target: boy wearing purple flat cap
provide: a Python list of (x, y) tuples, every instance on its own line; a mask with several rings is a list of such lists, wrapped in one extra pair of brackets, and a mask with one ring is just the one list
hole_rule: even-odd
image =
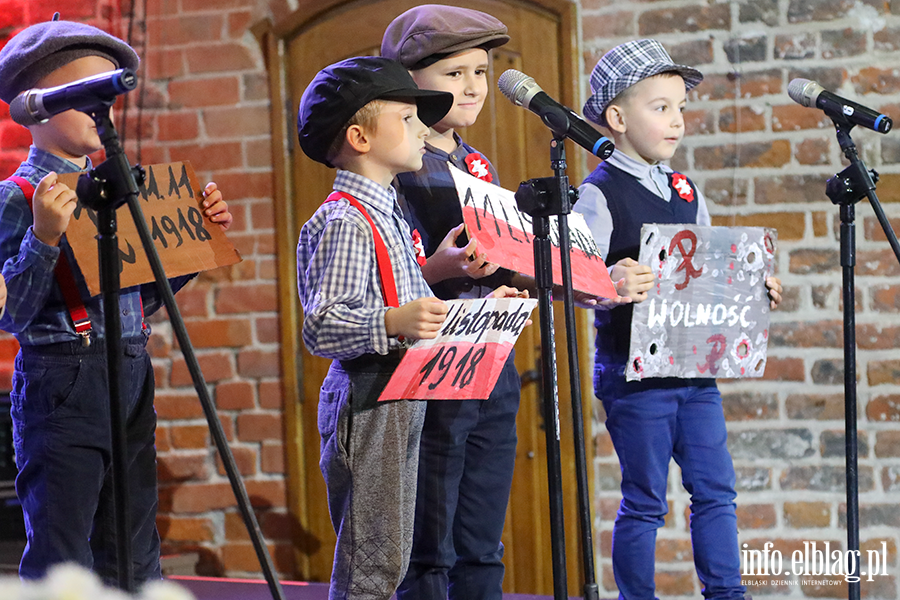
[[(399, 600), (458, 599), (501, 599), (504, 572), (502, 534), (512, 481), (517, 440), (516, 419), (520, 396), (520, 379), (511, 353), (488, 401), (429, 400), (422, 435), (414, 541), (408, 574), (397, 592)], [(507, 27), (493, 16), (475, 10), (443, 5), (420, 5), (398, 16), (386, 29), (382, 43), (382, 55), (401, 61), (421, 88), (453, 93), (454, 103), (448, 114), (430, 129), (421, 171), (399, 174), (395, 182), (407, 219), (422, 236), (427, 261), (421, 271), (439, 298), (481, 297), (488, 288), (500, 284), (527, 286), (516, 274), (488, 261), (474, 239), (456, 244), (465, 238), (461, 205), (450, 170), (455, 167), (499, 186), (498, 174), (486, 156), (462, 141), (457, 129), (474, 125), (488, 94), (489, 50), (508, 42)]]
[[(613, 571), (621, 600), (651, 600), (655, 597), (654, 568), (656, 532), (664, 523), (669, 462), (673, 457), (682, 470), (682, 483), (691, 495), (691, 531), (694, 562), (706, 599), (737, 600), (745, 597), (746, 589), (742, 584), (735, 507), (735, 473), (727, 445), (727, 434), (721, 398), (714, 379), (657, 378), (627, 383), (624, 372), (629, 350), (632, 305), (596, 310), (597, 332), (594, 386), (607, 414), (606, 426), (621, 462), (623, 496), (613, 531)], [(686, 93), (702, 81), (702, 73), (690, 67), (676, 64), (656, 40), (637, 40), (614, 47), (599, 60), (591, 75), (592, 95), (584, 106), (585, 117), (610, 131), (617, 147), (614, 153), (585, 179), (575, 209), (583, 214), (618, 286), (619, 294), (636, 302), (644, 301), (655, 280), (650, 268), (637, 262), (641, 228), (644, 223), (687, 223), (710, 226), (709, 212), (702, 194), (689, 179), (666, 166), (683, 138)], [(780, 300), (781, 283), (774, 277), (766, 281), (773, 310)]]
[[(0, 182), (0, 263), (11, 294), (0, 327), (14, 335), (22, 348), (17, 356), (10, 397), (17, 468), (16, 490), (25, 514), (27, 543), (19, 571), (22, 578), (40, 578), (52, 564), (72, 561), (92, 569), (108, 583), (118, 583), (111, 464), (109, 403), (104, 326), (100, 296), (91, 297), (64, 234), (76, 205), (75, 192), (58, 181), (58, 174), (84, 171), (92, 167), (88, 156), (102, 148), (92, 117), (72, 109), (29, 127), (33, 140), (28, 157), (9, 180)], [(126, 423), (128, 481), (134, 582), (160, 579), (159, 542), (155, 521), (158, 506), (153, 371), (145, 345), (150, 333), (142, 318), (155, 312), (162, 304), (155, 283), (121, 290), (122, 330), (122, 400)], [(120, 68), (137, 68), (139, 58), (125, 42), (84, 23), (54, 20), (30, 26), (11, 38), (0, 52), (0, 99), (8, 103), (29, 88), (55, 87)], [(204, 189), (205, 214), (225, 229), (233, 219), (213, 182)], [(177, 291), (191, 276), (171, 280)]]

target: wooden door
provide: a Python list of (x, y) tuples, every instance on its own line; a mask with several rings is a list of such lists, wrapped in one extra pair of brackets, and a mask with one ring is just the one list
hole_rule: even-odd
[[(295, 118), (300, 96), (316, 72), (326, 65), (351, 56), (377, 54), (383, 32), (393, 18), (418, 3), (407, 0), (309, 2), (279, 24), (257, 30), (266, 49), (273, 85), (273, 136), (275, 140), (276, 171), (281, 160), (284, 166), (276, 175), (278, 225), (282, 329), (284, 360), (290, 508), (300, 528), (297, 538), (298, 577), (327, 582), (331, 570), (334, 536), (328, 516), (324, 483), (318, 469), (319, 441), (316, 426), (316, 409), (319, 387), (331, 362), (308, 354), (300, 341), (301, 312), (297, 301), (294, 250), (298, 231), (330, 191), (335, 171), (307, 159), (297, 147)], [(519, 438), (515, 476), (504, 536), (506, 573), (505, 588), (507, 592), (552, 593), (545, 442), (538, 384), (530, 375), (539, 371), (540, 351), (539, 328), (535, 325), (519, 340), (516, 363), (524, 377), (518, 424)], [(551, 95), (571, 105), (574, 96), (574, 9), (570, 3), (558, 0), (539, 3), (496, 0), (468, 0), (454, 3), (495, 15), (510, 28), (511, 43), (493, 51), (491, 83), (509, 67), (528, 73)], [(550, 175), (549, 156), (550, 134), (537, 117), (510, 103), (492, 83), (488, 100), (476, 126), (460, 132), (464, 139), (485, 153), (497, 166), (504, 187), (515, 189), (521, 180)], [(574, 508), (575, 487), (569, 387), (562, 312), (557, 310), (561, 410), (563, 475), (565, 483), (569, 587), (572, 594), (580, 592), (582, 576)], [(590, 343), (581, 349), (583, 381), (590, 383)], [(580, 315), (582, 331), (587, 331), (585, 314)], [(574, 168), (569, 174), (573, 181), (581, 181)], [(280, 121), (279, 114), (287, 114), (287, 123)]]

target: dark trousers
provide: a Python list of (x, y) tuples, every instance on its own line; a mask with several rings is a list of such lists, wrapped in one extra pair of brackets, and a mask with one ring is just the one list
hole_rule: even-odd
[[(22, 578), (41, 578), (53, 564), (71, 561), (93, 570), (108, 583), (117, 581), (116, 544), (111, 467), (109, 401), (104, 339), (84, 349), (79, 342), (23, 347), (16, 359), (11, 397), (15, 454), (19, 473), (16, 480), (17, 494), (25, 512), (27, 545), (19, 568)], [(155, 523), (158, 501), (156, 472), (154, 390), (153, 371), (145, 348), (146, 336), (122, 340), (122, 403), (126, 416), (127, 466), (135, 582), (160, 578), (159, 539)]]
[(651, 600), (655, 598), (654, 574), (656, 538), (668, 509), (666, 498), (669, 464), (673, 458), (681, 469), (683, 485), (691, 496), (690, 525), (694, 562), (705, 599), (734, 600), (743, 598), (746, 591), (741, 580), (735, 500), (735, 473), (727, 444), (727, 433), (720, 392), (712, 380), (660, 379), (626, 383), (623, 368), (605, 371), (601, 365), (595, 373), (596, 391), (602, 400), (607, 416), (606, 425), (620, 461), (622, 476), (621, 490), (623, 497), (614, 526), (612, 554), (614, 575), (621, 600)]
[(429, 401), (421, 440), (414, 538), (409, 570), (396, 595), (402, 600), (458, 599), (501, 599), (504, 573), (502, 535), (512, 481), (516, 447), (516, 418), (520, 396), (520, 379), (511, 355), (504, 366), (499, 379), (489, 399), (485, 401)]

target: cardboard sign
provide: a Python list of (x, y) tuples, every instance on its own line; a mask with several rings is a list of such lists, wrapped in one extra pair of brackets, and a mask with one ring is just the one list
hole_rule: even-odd
[[(455, 181), (469, 235), (478, 240), (479, 250), (486, 253), (489, 261), (496, 263), (505, 268), (531, 276), (535, 276), (532, 218), (519, 210), (513, 192), (481, 180), (455, 168), (450, 169)], [(615, 298), (617, 294), (606, 267), (583, 216), (573, 212), (568, 217), (572, 279), (574, 290), (605, 298)], [(552, 259), (553, 282), (558, 285), (562, 285), (562, 274), (559, 258), (559, 239), (557, 218), (550, 217), (550, 241), (553, 246)]]
[[(202, 189), (189, 162), (146, 166), (146, 183), (140, 190), (140, 204), (167, 277), (176, 277), (238, 263), (242, 258), (217, 223), (211, 221), (202, 212)], [(73, 250), (78, 267), (86, 281), (92, 296), (100, 294), (97, 213), (79, 201), (66, 232), (66, 237)], [(117, 210), (117, 217), (120, 269), (120, 286), (124, 288), (155, 281), (128, 206), (123, 204)], [(60, 175), (59, 180), (74, 190), (77, 186), (78, 173)]]
[(536, 299), (513, 298), (448, 300), (449, 312), (436, 339), (417, 341), (406, 353), (378, 401), (407, 399), (426, 400), (437, 399), (484, 400), (488, 398), (519, 335), (537, 303)]
[(626, 380), (637, 380), (650, 377), (715, 377), (738, 378), (762, 376), (766, 365), (769, 318), (769, 301), (764, 280), (774, 273), (776, 230), (750, 227), (706, 227), (687, 225), (651, 225), (642, 226), (639, 263), (651, 266), (657, 281), (645, 301), (634, 305), (629, 360), (626, 370)]

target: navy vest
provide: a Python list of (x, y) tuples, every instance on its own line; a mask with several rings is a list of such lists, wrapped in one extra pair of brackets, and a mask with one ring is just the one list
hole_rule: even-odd
[[(672, 175), (668, 176), (672, 193), (671, 199), (666, 201), (644, 187), (635, 177), (608, 163), (601, 163), (584, 181), (599, 188), (605, 197), (612, 219), (613, 228), (608, 252), (605, 262), (610, 267), (623, 258), (630, 257), (638, 261), (641, 229), (644, 223), (671, 224), (696, 224), (698, 206), (696, 186), (688, 180), (693, 191), (694, 200), (689, 202), (682, 198), (673, 186)], [(625, 305), (607, 311), (595, 310), (597, 360), (605, 364), (614, 363), (624, 365), (628, 358), (630, 339), (631, 319), (633, 311), (632, 305)]]

